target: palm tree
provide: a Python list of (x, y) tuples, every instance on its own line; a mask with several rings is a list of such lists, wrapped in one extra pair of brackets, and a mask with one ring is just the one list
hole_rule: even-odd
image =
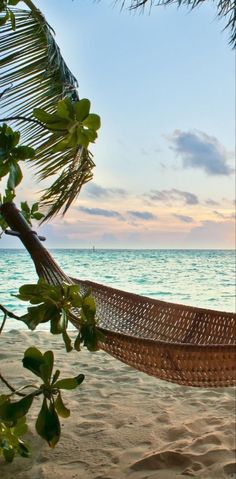
[[(230, 31), (230, 45), (231, 43), (234, 49), (236, 46), (236, 4), (235, 0), (212, 0), (212, 4), (216, 5), (217, 12), (217, 16), (226, 20), (226, 24), (225, 28), (228, 28)], [(129, 0), (130, 6), (128, 7), (132, 10), (137, 9), (142, 9), (146, 6), (152, 7), (153, 6), (167, 6), (171, 4), (175, 4), (179, 7), (184, 6), (190, 7), (188, 8), (193, 9), (207, 3), (207, 0)], [(121, 0), (123, 8), (128, 2), (128, 0)]]
[(36, 147), (36, 156), (30, 160), (40, 181), (55, 176), (50, 187), (42, 193), (41, 203), (48, 207), (48, 212), (46, 218), (50, 218), (62, 209), (64, 213), (78, 194), (83, 184), (91, 179), (94, 165), (90, 151), (84, 146), (78, 145), (54, 152), (54, 148), (63, 135), (48, 130), (38, 121), (34, 118), (32, 112), (36, 106), (51, 112), (55, 112), (58, 100), (66, 97), (75, 103), (79, 101), (77, 86), (77, 81), (65, 63), (54, 37), (54, 32), (43, 15), (30, 0), (23, 0), (28, 8), (24, 10), (14, 7), (20, 0), (0, 0), (0, 66), (2, 70), (0, 88), (1, 86), (1, 121), (10, 121), (13, 127), (20, 128), (22, 140), (27, 144)]
[[(48, 210), (46, 220), (61, 211), (65, 212), (79, 193), (82, 186), (92, 178), (92, 171), (94, 164), (91, 153), (86, 146), (79, 144), (68, 147), (61, 152), (54, 148), (63, 137), (63, 132), (48, 131), (33, 115), (33, 108), (38, 107), (52, 113), (56, 111), (58, 100), (69, 97), (76, 104), (79, 100), (77, 81), (65, 63), (54, 37), (54, 32), (43, 15), (31, 0), (23, 0), (27, 8), (23, 10), (16, 7), (20, 0), (0, 0), (0, 66), (3, 72), (1, 76), (0, 92), (1, 104), (1, 121), (11, 121), (14, 127), (20, 128), (22, 139), (27, 144), (36, 147), (36, 156), (32, 159), (28, 160), (36, 170), (37, 177), (42, 181), (52, 177), (52, 183), (42, 194), (41, 203), (47, 206)], [(230, 41), (234, 47), (236, 43), (236, 13), (235, 0), (211, 0), (216, 4), (218, 16), (226, 19), (226, 28), (230, 29), (231, 34)], [(130, 0), (130, 9), (143, 8), (147, 5), (166, 6), (175, 2), (179, 6), (186, 5), (193, 9), (202, 4), (205, 0)], [(128, 0), (121, 0), (123, 7)]]

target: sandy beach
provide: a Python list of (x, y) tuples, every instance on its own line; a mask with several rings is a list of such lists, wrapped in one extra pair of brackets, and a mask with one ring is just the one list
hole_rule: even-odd
[(6, 465), (0, 458), (0, 476), (5, 479), (172, 479), (196, 478), (207, 479), (236, 479), (235, 440), (235, 422), (236, 392), (233, 388), (223, 389), (204, 389), (188, 388), (164, 382), (138, 372), (116, 360), (103, 352), (90, 353), (84, 349), (80, 354), (74, 351), (69, 354), (65, 353), (60, 337), (53, 336), (45, 332), (28, 332), (12, 330), (1, 335), (1, 373), (16, 387), (22, 386), (24, 378), (32, 382), (33, 375), (21, 366), (20, 361), (26, 348), (33, 345), (44, 351), (52, 348), (55, 352), (55, 363), (68, 377), (83, 373), (86, 377), (84, 383), (76, 391), (65, 391), (63, 396), (71, 412), (70, 418), (63, 421), (61, 440), (55, 449), (51, 449), (36, 434), (33, 421), (40, 406), (41, 400), (36, 400), (29, 423), (28, 439), (32, 448), (32, 457), (28, 459), (17, 458), (12, 465)]

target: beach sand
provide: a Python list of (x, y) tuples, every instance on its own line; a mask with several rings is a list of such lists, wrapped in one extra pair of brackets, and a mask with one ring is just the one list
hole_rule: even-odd
[(28, 459), (18, 458), (8, 466), (0, 458), (0, 478), (5, 479), (173, 479), (193, 478), (210, 479), (236, 479), (235, 436), (235, 390), (231, 388), (223, 389), (206, 389), (188, 388), (161, 381), (143, 374), (119, 362), (102, 351), (93, 354), (85, 350), (80, 353), (74, 351), (66, 355), (60, 337), (53, 336), (46, 332), (28, 332), (12, 330), (1, 335), (1, 373), (16, 387), (22, 385), (26, 379), (32, 382), (33, 375), (21, 366), (20, 361), (26, 348), (33, 345), (44, 351), (52, 348), (55, 352), (56, 366), (61, 369), (66, 377), (84, 373), (86, 377), (82, 385), (75, 391), (65, 391), (63, 397), (71, 412), (70, 418), (62, 421), (62, 437), (56, 448), (51, 450), (36, 434), (33, 421), (41, 402), (38, 398), (30, 415), (28, 439), (32, 448), (32, 457)]

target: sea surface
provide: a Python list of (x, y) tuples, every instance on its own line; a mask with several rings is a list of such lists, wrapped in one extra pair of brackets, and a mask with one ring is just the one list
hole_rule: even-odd
[[(96, 250), (57, 249), (50, 251), (61, 267), (68, 275), (82, 279), (87, 279), (138, 294), (172, 302), (225, 311), (235, 311), (235, 252), (230, 250)], [(27, 303), (18, 300), (14, 296), (22, 284), (33, 283), (37, 282), (37, 276), (31, 259), (26, 250), (0, 249), (0, 303), (20, 316), (26, 312)], [(8, 318), (4, 330), (17, 329), (26, 329), (24, 323)], [(41, 329), (48, 329), (48, 325), (43, 325)]]

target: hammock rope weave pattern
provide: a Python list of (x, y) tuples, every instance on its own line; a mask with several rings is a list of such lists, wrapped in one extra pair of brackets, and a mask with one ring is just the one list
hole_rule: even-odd
[[(165, 302), (115, 289), (89, 281), (85, 281), (68, 277), (60, 268), (49, 253), (42, 245), (37, 236), (23, 218), (13, 203), (8, 203), (1, 206), (1, 212), (12, 229), (18, 231), (21, 240), (33, 259), (38, 275), (51, 284), (59, 284), (64, 281), (70, 284), (79, 283), (82, 291), (90, 288), (96, 302), (98, 326), (105, 334), (105, 340), (99, 344), (102, 349), (123, 362), (137, 369), (155, 377), (187, 386), (210, 387), (236, 386), (236, 314)], [(71, 322), (77, 327), (76, 313), (71, 316)]]

